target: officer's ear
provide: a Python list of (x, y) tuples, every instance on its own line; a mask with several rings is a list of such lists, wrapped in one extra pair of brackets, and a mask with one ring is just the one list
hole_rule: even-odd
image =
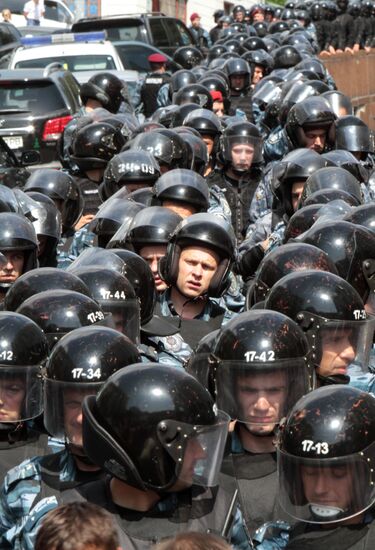
[(168, 245), (166, 255), (158, 260), (158, 272), (160, 277), (170, 286), (174, 285), (177, 281), (178, 275), (179, 260), (181, 252), (181, 247), (172, 241)]

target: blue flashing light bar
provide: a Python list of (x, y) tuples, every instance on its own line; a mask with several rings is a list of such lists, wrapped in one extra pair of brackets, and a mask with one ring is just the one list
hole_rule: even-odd
[(73, 43), (101, 42), (107, 39), (107, 31), (94, 31), (96, 32), (69, 33), (65, 33), (49, 35), (35, 36), (26, 36), (21, 38), (22, 45), (30, 47), (35, 46), (42, 46), (54, 44)]

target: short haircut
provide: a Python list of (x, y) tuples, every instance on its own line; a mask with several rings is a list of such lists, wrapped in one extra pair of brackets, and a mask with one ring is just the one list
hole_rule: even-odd
[(231, 550), (231, 546), (223, 539), (211, 534), (194, 532), (187, 532), (185, 533), (181, 533), (172, 539), (168, 539), (156, 545), (154, 550)]
[(119, 543), (115, 525), (111, 515), (105, 510), (94, 504), (87, 502), (73, 502), (57, 507), (46, 515), (37, 534), (35, 545), (35, 550), (88, 550), (117, 550)]

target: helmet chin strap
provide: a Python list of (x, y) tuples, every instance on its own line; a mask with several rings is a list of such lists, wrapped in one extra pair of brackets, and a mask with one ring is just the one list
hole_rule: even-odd
[(67, 442), (66, 441), (65, 446), (66, 448), (73, 457), (75, 457), (84, 464), (90, 466), (95, 466), (95, 463), (92, 462), (87, 456), (88, 455), (78, 453), (75, 449), (78, 449), (78, 447)]
[(317, 378), (319, 382), (320, 386), (324, 386), (341, 384), (342, 385), (349, 384), (351, 378), (347, 375), (341, 374), (324, 377), (318, 374), (317, 373)]

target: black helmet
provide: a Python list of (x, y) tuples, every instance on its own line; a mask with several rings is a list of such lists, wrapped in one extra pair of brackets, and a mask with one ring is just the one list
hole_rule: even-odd
[[(209, 158), (207, 146), (201, 137), (194, 135), (190, 132), (186, 131), (187, 132), (183, 132), (183, 137), (185, 141), (190, 146), (193, 153), (193, 159), (192, 170), (201, 176), (204, 176), (208, 164), (210, 159)], [(214, 149), (213, 152), (214, 155)]]
[(152, 272), (147, 262), (137, 254), (128, 250), (116, 248), (109, 250), (92, 247), (83, 251), (77, 259), (69, 266), (68, 271), (75, 272), (78, 268), (90, 266), (100, 266), (112, 269), (125, 276), (130, 283), (140, 301), (141, 322), (142, 326), (149, 322), (152, 317), (156, 298), (154, 281)]
[(351, 115), (339, 117), (335, 124), (336, 130), (336, 149), (345, 149), (351, 152), (366, 153), (373, 152), (373, 147), (371, 141), (371, 134), (369, 128), (366, 123), (359, 118)]
[(296, 47), (291, 45), (285, 45), (276, 49), (272, 52), (272, 56), (274, 61), (274, 69), (284, 68), (288, 68), (293, 67), (299, 63), (303, 59), (300, 53)]
[[(0, 212), (0, 252), (15, 251), (23, 252), (24, 258), (22, 273), (25, 273), (37, 267), (37, 252), (38, 242), (34, 227), (28, 219), (22, 215), (11, 212)], [(4, 282), (0, 284), (1, 288), (7, 289), (13, 284)]]
[(306, 205), (298, 209), (289, 219), (285, 229), (283, 241), (285, 243), (292, 239), (296, 239), (298, 237), (310, 228), (318, 219), (320, 215), (320, 211), (323, 205), (317, 199), (316, 203)]
[(97, 323), (108, 323), (109, 319), (106, 319), (104, 313), (96, 301), (90, 297), (71, 290), (55, 290), (47, 290), (33, 295), (28, 298), (18, 307), (17, 312), (27, 317), (35, 322), (43, 331), (47, 338), (50, 349), (67, 333), (83, 326), (88, 326)]
[(71, 147), (72, 147), (71, 159), (74, 161), (82, 172), (98, 168), (105, 168), (110, 159), (119, 152), (126, 141), (120, 130), (115, 128), (110, 124), (103, 122), (95, 122), (85, 126), (76, 132), (73, 138)]
[(357, 207), (345, 216), (344, 220), (364, 227), (371, 231), (375, 231), (375, 204), (372, 202)]
[(220, 91), (223, 97), (224, 102), (226, 102), (230, 94), (230, 90), (227, 79), (227, 76), (220, 72), (220, 74), (209, 70), (209, 74), (205, 74), (207, 75), (198, 82), (210, 91), (208, 92), (216, 91)]
[[(129, 183), (136, 183), (151, 187), (160, 175), (160, 167), (152, 152), (134, 147), (134, 149), (123, 151), (112, 158), (108, 163), (104, 174), (102, 191), (105, 197), (109, 198), (121, 188), (125, 186)], [(143, 136), (147, 138), (153, 134), (153, 131), (148, 133), (141, 134), (135, 138), (134, 143)]]
[(293, 150), (289, 153), (273, 168), (272, 187), (272, 191), (281, 206), (283, 206), (283, 210), (290, 218), (294, 212), (292, 204), (292, 195), (291, 197), (292, 185), (295, 182), (304, 182), (317, 171), (327, 166), (331, 163), (323, 158), (316, 152), (312, 150), (303, 148)]
[(299, 207), (303, 206), (316, 205), (320, 205), (321, 207), (326, 204), (334, 202), (336, 205), (341, 204), (342, 207), (344, 202), (345, 203), (350, 206), (359, 206), (362, 202), (350, 193), (346, 191), (339, 189), (321, 189), (308, 196), (304, 200), (299, 202)]
[(312, 354), (312, 359), (317, 369), (318, 376), (322, 382), (347, 382), (350, 374), (360, 369), (367, 372), (368, 366), (368, 356), (372, 344), (373, 326), (373, 321), (367, 317), (362, 300), (357, 291), (346, 281), (330, 272), (308, 270), (301, 272), (296, 272), (286, 275), (273, 286), (265, 301), (265, 307), (285, 314), (298, 323), (303, 329), (308, 339)]
[(193, 84), (197, 82), (197, 78), (195, 74), (191, 70), (187, 69), (182, 69), (175, 72), (171, 77), (169, 87), (170, 85), (171, 98), (173, 101), (173, 95), (177, 92), (182, 88), (188, 85)]
[(211, 111), (207, 109), (198, 109), (193, 111), (187, 115), (183, 122), (184, 126), (187, 126), (196, 129), (200, 134), (216, 136), (220, 135), (221, 131), (221, 126), (219, 118)]
[(181, 169), (172, 170), (161, 176), (155, 184), (153, 190), (155, 198), (158, 202), (162, 204), (166, 201), (170, 201), (178, 203), (185, 203), (194, 208), (196, 212), (206, 212), (209, 207), (209, 189), (206, 180), (201, 176), (191, 170)]
[(111, 73), (102, 72), (91, 77), (88, 82), (82, 85), (80, 89), (80, 96), (84, 105), (89, 98), (99, 101), (103, 107), (112, 113), (117, 113), (118, 110), (124, 98), (122, 94), (125, 85), (118, 77)]
[[(141, 363), (126, 367), (111, 377), (96, 397), (87, 397), (84, 402), (83, 436), (85, 449), (91, 460), (114, 476), (139, 489), (156, 491), (179, 490), (195, 485), (211, 486), (216, 484), (224, 449), (229, 417), (215, 408), (213, 400), (208, 391), (197, 381), (183, 370), (152, 363)], [(191, 440), (196, 444), (190, 451), (189, 469), (184, 458)], [(195, 468), (191, 462), (194, 457)]]
[[(216, 398), (217, 406), (229, 414), (232, 418), (246, 424), (248, 430), (258, 435), (269, 435), (295, 402), (309, 390), (308, 345), (303, 332), (294, 321), (282, 314), (265, 310), (254, 310), (249, 312), (241, 313), (223, 327), (216, 339), (213, 354), (215, 372)], [(272, 415), (269, 411), (265, 412), (265, 405), (257, 406), (260, 399), (268, 400), (268, 409), (270, 409), (270, 401), (276, 401)]]
[(209, 65), (211, 61), (220, 57), (225, 53), (229, 50), (228, 49), (225, 44), (215, 44), (208, 50), (207, 55), (207, 62)]
[[(124, 245), (125, 241), (133, 247), (135, 251), (138, 255), (142, 247), (155, 245), (167, 245), (176, 227), (182, 220), (181, 216), (169, 209), (161, 206), (151, 206), (143, 210), (135, 216), (121, 245)], [(121, 243), (119, 240), (119, 246)]]
[[(336, 116), (339, 118), (346, 115), (353, 115), (353, 107), (350, 98), (342, 92), (335, 90), (331, 90), (323, 93), (322, 95), (330, 104)], [(344, 110), (345, 115), (342, 114)]]
[(140, 316), (140, 307), (138, 299), (135, 294), (134, 290), (126, 277), (111, 269), (100, 266), (94, 266), (90, 267), (83, 267), (72, 272), (83, 281), (88, 288), (93, 299), (97, 302), (104, 313), (112, 314), (112, 321), (117, 330), (123, 333), (135, 344), (139, 344)]
[(231, 124), (223, 131), (221, 152), (224, 160), (228, 163), (232, 163), (232, 148), (237, 145), (242, 144), (250, 145), (254, 150), (252, 164), (258, 164), (262, 162), (262, 138), (259, 131), (255, 125), (247, 121), (239, 121)]
[(20, 213), (20, 206), (17, 199), (16, 195), (14, 191), (8, 187), (0, 183), (0, 212), (11, 212)]
[(268, 23), (265, 21), (258, 21), (252, 24), (257, 34), (260, 38), (265, 38), (268, 33)]
[(314, 245), (327, 253), (336, 265), (339, 275), (353, 286), (361, 296), (364, 302), (366, 302), (372, 282), (372, 269), (375, 241), (375, 237), (374, 233), (361, 226), (341, 220), (335, 220), (313, 226), (302, 238), (304, 242)]
[(59, 211), (53, 202), (49, 203), (45, 202), (38, 202), (29, 197), (33, 204), (30, 204), (30, 215), (38, 240), (38, 263), (40, 267), (53, 266), (57, 266), (57, 246), (61, 237), (62, 229), (61, 216)]
[(49, 290), (72, 290), (90, 297), (90, 292), (86, 285), (76, 276), (60, 269), (49, 267), (34, 269), (20, 276), (14, 283), (7, 293), (4, 302), (4, 309), (8, 311), (16, 311), (25, 300), (36, 294)]
[(112, 198), (105, 203), (99, 210), (89, 225), (89, 230), (98, 236), (98, 246), (104, 248), (119, 229), (122, 228), (126, 231), (129, 227), (135, 215), (145, 207), (141, 204), (129, 200), (125, 200), (122, 198)]
[(25, 192), (35, 191), (43, 194), (58, 202), (58, 207), (61, 214), (63, 228), (72, 228), (82, 215), (83, 207), (83, 196), (78, 185), (70, 175), (61, 171), (53, 169), (39, 169), (34, 171), (28, 179), (24, 187)]
[(337, 166), (346, 170), (352, 174), (359, 182), (367, 183), (369, 178), (368, 172), (361, 162), (350, 152), (346, 150), (340, 149), (336, 149), (323, 154), (322, 156), (327, 159), (331, 161)]
[(163, 168), (167, 167), (168, 169), (179, 168), (190, 168), (189, 161), (189, 153), (182, 137), (175, 131), (167, 129), (158, 130), (138, 135), (127, 146), (128, 149), (136, 151), (147, 151), (153, 155), (159, 165)]
[(326, 189), (336, 189), (344, 191), (350, 194), (361, 203), (362, 201), (362, 193), (360, 183), (352, 174), (343, 168), (332, 166), (317, 169), (317, 171), (309, 176), (305, 183), (301, 198), (301, 203), (304, 203), (308, 196), (316, 191)]
[(127, 365), (138, 362), (140, 358), (137, 348), (128, 338), (117, 331), (107, 327), (92, 326), (80, 328), (68, 334), (57, 343), (48, 360), (44, 384), (44, 421), (47, 431), (53, 436), (66, 441), (74, 448), (82, 448), (81, 424), (70, 422), (65, 416), (73, 413), (75, 407), (80, 415), (82, 401), (85, 396), (95, 394), (102, 386), (104, 381), (117, 371)]
[(253, 74), (256, 66), (261, 66), (264, 70), (264, 75), (269, 74), (273, 68), (273, 59), (271, 55), (266, 51), (262, 49), (259, 50), (246, 52), (241, 56), (249, 63), (251, 70), (252, 74)]
[[(375, 498), (373, 461), (375, 460), (375, 399), (373, 395), (353, 387), (331, 386), (318, 389), (301, 398), (290, 411), (279, 434), (277, 445), (278, 470), (280, 503), (283, 509), (296, 520), (316, 524), (335, 522), (347, 520), (362, 513), (375, 503)], [(329, 501), (321, 495), (323, 484), (325, 495), (329, 494)]]
[(334, 128), (334, 122), (336, 117), (328, 102), (324, 98), (317, 96), (307, 98), (294, 106), (290, 109), (285, 127), (288, 135), (295, 146), (303, 147), (306, 143), (305, 138), (305, 130), (312, 129), (322, 128), (326, 129), (327, 137), (328, 141), (333, 144), (334, 140), (333, 134)]
[(179, 105), (177, 110), (173, 112), (170, 126), (175, 132), (177, 127), (181, 127), (185, 118), (189, 115), (189, 113), (195, 110), (199, 110), (200, 106), (196, 103), (184, 103)]
[(227, 60), (224, 66), (224, 69), (229, 79), (233, 76), (241, 76), (241, 75), (245, 77), (244, 85), (241, 89), (245, 92), (250, 87), (251, 81), (250, 83), (251, 77), (251, 71), (250, 67), (248, 63), (245, 59), (241, 58), (232, 58)]
[(258, 36), (252, 36), (247, 38), (243, 45), (248, 51), (257, 51), (262, 50), (266, 51), (266, 46), (263, 40)]
[(193, 46), (181, 46), (174, 52), (173, 56), (173, 60), (180, 65), (185, 69), (191, 69), (196, 66), (200, 64), (204, 58), (202, 53), (197, 47)]
[(253, 294), (255, 303), (265, 300), (271, 289), (281, 278), (290, 273), (311, 270), (327, 271), (338, 275), (337, 269), (333, 261), (326, 253), (317, 247), (309, 244), (298, 242), (280, 246), (271, 251), (263, 260), (260, 265), (256, 275), (253, 287)]
[[(20, 314), (11, 312), (0, 312), (0, 339), (1, 343), (0, 360), (0, 377), (2, 389), (2, 408), (0, 420), (2, 427), (10, 423), (17, 423), (37, 417), (43, 412), (42, 385), (42, 368), (48, 354), (48, 346), (46, 338), (42, 331), (34, 322)], [(4, 394), (11, 396), (8, 400)]]
[(194, 349), (186, 365), (185, 370), (200, 382), (204, 387), (208, 389), (213, 398), (215, 399), (215, 385), (212, 353), (215, 345), (216, 339), (219, 333), (219, 329), (209, 333), (202, 338)]
[(190, 84), (180, 89), (174, 96), (173, 100), (176, 105), (181, 105), (187, 103), (195, 103), (202, 108), (207, 109), (212, 109), (213, 101), (211, 96), (207, 88), (199, 83)]
[(209, 214), (203, 213), (191, 215), (179, 224), (176, 229), (170, 240), (164, 262), (160, 266), (160, 273), (163, 279), (168, 285), (175, 285), (178, 277), (180, 255), (183, 248), (187, 246), (197, 246), (212, 249), (215, 253), (219, 255), (220, 262), (216, 271), (212, 278), (207, 293), (210, 296), (219, 296), (224, 292), (227, 285), (230, 272), (231, 265), (234, 260), (235, 248), (235, 238), (232, 226), (224, 221)]

